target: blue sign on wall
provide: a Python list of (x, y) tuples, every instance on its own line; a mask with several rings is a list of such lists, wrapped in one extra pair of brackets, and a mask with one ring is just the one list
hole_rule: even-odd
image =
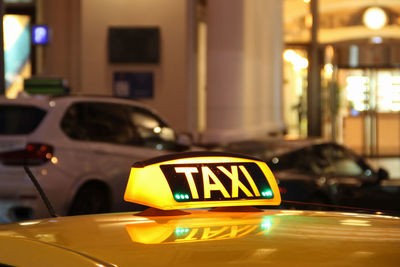
[(35, 45), (44, 45), (48, 44), (49, 40), (49, 30), (48, 26), (44, 25), (36, 25), (32, 26), (32, 43)]
[(152, 72), (115, 72), (113, 79), (113, 90), (114, 96), (120, 97), (131, 98), (152, 98), (153, 96), (154, 80)]

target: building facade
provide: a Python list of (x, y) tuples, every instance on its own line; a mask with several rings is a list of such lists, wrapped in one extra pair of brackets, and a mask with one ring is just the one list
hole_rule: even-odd
[[(24, 77), (63, 77), (74, 94), (113, 95), (134, 98), (155, 108), (179, 131), (190, 133), (199, 142), (223, 142), (284, 133), (294, 137), (319, 136), (342, 143), (367, 156), (400, 156), (400, 4), (398, 0), (284, 0), (134, 0), (97, 1), (91, 0), (4, 0), (6, 84), (6, 95), (14, 98), (23, 87)], [(137, 32), (143, 30), (151, 30), (146, 36), (137, 35), (130, 46), (117, 48), (128, 56), (133, 54), (133, 60), (114, 60), (111, 55), (114, 47), (118, 47), (118, 38), (112, 34), (117, 31)], [(29, 29), (32, 24), (49, 25), (50, 39), (47, 45), (30, 45)], [(147, 43), (155, 44), (155, 50), (142, 50), (136, 43)], [(149, 58), (134, 59), (138, 50)]]

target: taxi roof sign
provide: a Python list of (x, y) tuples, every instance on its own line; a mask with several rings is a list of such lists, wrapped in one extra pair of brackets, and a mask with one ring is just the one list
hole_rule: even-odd
[(266, 163), (258, 159), (242, 155), (219, 152), (200, 152), (190, 152), (167, 155), (136, 163), (132, 167), (125, 193), (124, 200), (164, 210), (237, 206), (272, 205), (279, 205), (281, 201), (279, 190), (274, 176)]

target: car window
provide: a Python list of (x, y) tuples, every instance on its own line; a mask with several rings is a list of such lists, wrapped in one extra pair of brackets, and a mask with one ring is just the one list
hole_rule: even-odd
[(120, 144), (136, 145), (140, 143), (140, 139), (128, 117), (127, 107), (122, 105), (106, 103), (94, 103), (78, 103), (71, 106), (67, 111), (62, 120), (61, 127), (65, 133), (73, 139)]
[(144, 146), (155, 148), (159, 150), (175, 150), (176, 146), (176, 136), (174, 130), (169, 127), (158, 117), (149, 111), (139, 108), (131, 108), (129, 114), (130, 121), (134, 125), (137, 132)]
[(46, 114), (46, 111), (33, 106), (13, 105), (0, 105), (0, 135), (9, 135), (28, 134), (34, 131), (43, 119)]
[(66, 112), (61, 121), (61, 128), (66, 135), (73, 139), (80, 140), (87, 140), (86, 128), (84, 127), (86, 119), (85, 109), (85, 105), (81, 103), (79, 104), (74, 104), (68, 108)]
[(309, 163), (309, 158), (308, 151), (305, 149), (301, 149), (275, 156), (269, 161), (269, 165), (273, 171), (279, 171), (290, 170), (302, 172), (309, 173), (313, 171)]
[(357, 162), (355, 157), (342, 147), (330, 144), (326, 144), (322, 145), (318, 145), (313, 147), (315, 158), (316, 165), (320, 168), (321, 172), (325, 174), (331, 174), (343, 176), (361, 176), (364, 174), (364, 170), (361, 165)]

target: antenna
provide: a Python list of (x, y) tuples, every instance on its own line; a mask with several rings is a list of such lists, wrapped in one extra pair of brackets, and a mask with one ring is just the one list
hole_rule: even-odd
[(48, 210), (51, 217), (58, 217), (58, 216), (55, 212), (52, 206), (44, 192), (37, 180), (27, 165), (24, 165), (24, 169), (27, 174), (35, 186), (45, 204)]

